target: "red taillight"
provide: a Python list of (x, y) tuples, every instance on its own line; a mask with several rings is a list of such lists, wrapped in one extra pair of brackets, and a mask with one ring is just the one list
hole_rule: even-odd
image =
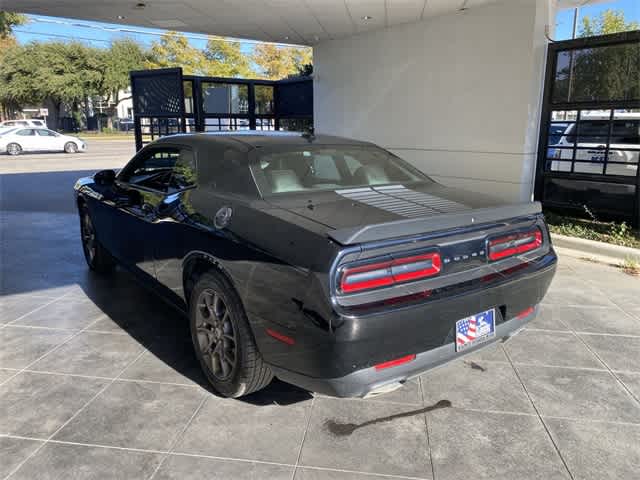
[(412, 361), (416, 358), (415, 354), (410, 355), (375, 365), (375, 370), (379, 371), (385, 369), (401, 365)]
[(543, 242), (542, 233), (538, 227), (533, 230), (511, 234), (489, 240), (488, 247), (488, 256), (491, 261), (494, 261), (535, 250), (541, 246)]
[(342, 272), (340, 279), (340, 292), (349, 293), (377, 288), (420, 279), (430, 277), (438, 274), (442, 267), (441, 257), (437, 251), (423, 254), (380, 262), (354, 267), (345, 268)]

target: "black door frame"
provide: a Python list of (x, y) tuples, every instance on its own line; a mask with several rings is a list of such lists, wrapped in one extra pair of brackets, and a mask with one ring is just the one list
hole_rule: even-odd
[[(545, 178), (554, 178), (570, 180), (583, 180), (603, 184), (621, 184), (635, 186), (635, 203), (631, 220), (632, 224), (636, 227), (640, 227), (640, 165), (635, 177), (566, 172), (551, 172), (546, 170), (549, 134), (552, 110), (567, 111), (619, 109), (640, 109), (640, 100), (594, 101), (569, 101), (553, 103), (552, 97), (558, 57), (559, 52), (594, 48), (619, 44), (640, 44), (640, 30), (616, 34), (582, 38), (556, 42), (549, 44), (548, 48), (538, 146), (538, 153), (535, 178), (534, 198), (549, 206), (564, 207), (571, 207), (575, 205), (552, 202), (545, 199), (544, 184)], [(575, 143), (577, 145), (577, 137)]]

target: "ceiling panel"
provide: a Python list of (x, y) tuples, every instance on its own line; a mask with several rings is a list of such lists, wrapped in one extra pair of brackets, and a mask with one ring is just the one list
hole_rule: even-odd
[[(223, 36), (238, 36), (252, 39), (288, 43), (313, 44), (326, 39), (345, 37), (360, 32), (377, 29), (453, 12), (464, 5), (472, 9), (497, 0), (407, 0), (143, 0), (147, 5), (142, 9), (135, 8), (137, 0), (102, 0), (98, 2), (83, 0), (0, 0), (5, 10), (20, 12), (135, 25), (158, 28), (164, 26), (186, 32), (197, 32)], [(584, 2), (584, 0), (558, 0), (564, 5)]]
[(387, 25), (385, 4), (385, 0), (346, 0), (346, 4), (357, 31), (359, 32), (383, 28)]
[(428, 0), (424, 12), (424, 18), (437, 16), (448, 13), (454, 12), (461, 8), (464, 3), (464, 0)]
[(387, 16), (387, 21), (388, 25), (400, 24), (419, 21), (421, 19), (423, 10), (428, 0), (386, 0)]
[(332, 38), (347, 36), (353, 34), (356, 30), (354, 22), (352, 20), (344, 0), (304, 0), (304, 2), (311, 13), (319, 23), (327, 34)]

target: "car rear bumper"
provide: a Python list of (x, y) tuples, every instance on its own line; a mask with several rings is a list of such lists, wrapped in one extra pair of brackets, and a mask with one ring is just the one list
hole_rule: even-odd
[(530, 314), (521, 318), (516, 318), (503, 322), (496, 326), (496, 335), (490, 340), (479, 344), (460, 352), (456, 352), (454, 342), (417, 354), (414, 360), (404, 364), (378, 371), (374, 366), (362, 369), (338, 378), (316, 378), (304, 375), (281, 368), (272, 366), (273, 373), (280, 379), (311, 391), (327, 395), (339, 397), (369, 397), (392, 391), (400, 387), (408, 380), (454, 359), (465, 356), (476, 351), (499, 342), (504, 342), (519, 332), (525, 325), (536, 317), (538, 310), (537, 305)]
[[(480, 279), (465, 292), (453, 292), (443, 297), (404, 307), (393, 308), (372, 314), (342, 315), (335, 319), (329, 332), (308, 328), (304, 334), (298, 329), (295, 345), (290, 346), (278, 356), (262, 355), (280, 379), (307, 389), (335, 396), (367, 396), (393, 384), (400, 384), (410, 378), (461, 355), (455, 351), (455, 321), (495, 308), (495, 336), (489, 341), (468, 349), (464, 354), (513, 335), (537, 314), (538, 306), (548, 289), (555, 272), (557, 261), (555, 251), (551, 251), (526, 265), (511, 276), (494, 281), (490, 279), (485, 282)], [(407, 363), (384, 369), (376, 369), (376, 365), (415, 354), (415, 359)]]

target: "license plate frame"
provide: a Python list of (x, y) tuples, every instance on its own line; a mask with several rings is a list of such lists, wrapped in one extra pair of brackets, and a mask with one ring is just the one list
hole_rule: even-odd
[(495, 337), (496, 333), (495, 329), (496, 309), (492, 308), (456, 321), (455, 330), (456, 334), (455, 345), (456, 352), (461, 352), (479, 344), (484, 343)]

